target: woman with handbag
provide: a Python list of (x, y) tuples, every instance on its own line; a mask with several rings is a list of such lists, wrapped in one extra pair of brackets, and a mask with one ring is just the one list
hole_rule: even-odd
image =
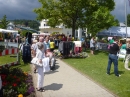
[[(36, 56), (38, 60), (37, 60), (39, 64), (40, 65), (36, 65), (36, 66), (38, 73), (37, 87), (37, 89), (36, 87), (37, 91), (44, 92), (43, 84), (44, 80), (44, 72), (43, 68), (44, 70), (43, 65), (43, 61), (42, 61), (45, 57), (45, 53), (43, 53), (44, 47), (43, 43), (40, 43), (40, 42), (36, 45), (38, 46), (38, 50), (36, 54)], [(42, 64), (42, 65), (41, 66), (41, 64)]]

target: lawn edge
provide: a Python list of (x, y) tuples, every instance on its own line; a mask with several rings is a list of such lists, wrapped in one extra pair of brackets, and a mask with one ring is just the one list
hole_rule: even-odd
[(105, 90), (113, 95), (113, 96), (118, 97), (119, 97), (119, 96), (113, 93), (113, 92), (106, 88), (102, 85), (87, 75), (86, 75), (79, 70), (70, 65), (63, 60), (59, 58), (57, 58), (69, 66), (73, 69), (77, 71), (79, 73), (93, 82), (98, 85)]

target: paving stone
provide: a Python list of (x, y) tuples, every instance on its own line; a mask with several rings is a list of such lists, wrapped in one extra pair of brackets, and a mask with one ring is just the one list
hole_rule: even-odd
[[(62, 60), (58, 59), (57, 60), (56, 68), (59, 68), (54, 71), (53, 71), (46, 73), (45, 72), (44, 82), (44, 86), (46, 91), (41, 93), (42, 92), (38, 92), (37, 94), (37, 97), (116, 97), (113, 94), (107, 91), (102, 87), (97, 84), (93, 81), (88, 78), (77, 71), (70, 66), (63, 62)], [(33, 73), (34, 86), (35, 85), (36, 87), (37, 76), (38, 75)]]

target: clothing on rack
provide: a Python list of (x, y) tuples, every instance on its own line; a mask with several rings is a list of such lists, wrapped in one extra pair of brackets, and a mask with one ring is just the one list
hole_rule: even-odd
[(63, 42), (62, 40), (59, 44), (58, 49), (62, 54), (63, 52)]
[(74, 46), (74, 51), (77, 55), (77, 53), (81, 53), (82, 51), (82, 45), (81, 41), (74, 41), (75, 47)]
[(25, 63), (31, 62), (31, 46), (28, 44), (23, 44), (23, 50), (22, 55), (22, 59), (24, 62)]
[(57, 49), (59, 46), (60, 40), (54, 40), (55, 46)]
[(26, 34), (26, 38), (28, 39), (28, 43), (31, 44), (32, 44), (32, 33), (28, 32)]

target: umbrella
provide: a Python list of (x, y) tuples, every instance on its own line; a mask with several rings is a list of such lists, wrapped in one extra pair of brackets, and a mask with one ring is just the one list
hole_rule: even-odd
[(31, 28), (25, 27), (15, 26), (18, 28), (23, 29), (21, 30), (26, 30), (31, 32), (39, 34), (40, 32), (36, 30)]

